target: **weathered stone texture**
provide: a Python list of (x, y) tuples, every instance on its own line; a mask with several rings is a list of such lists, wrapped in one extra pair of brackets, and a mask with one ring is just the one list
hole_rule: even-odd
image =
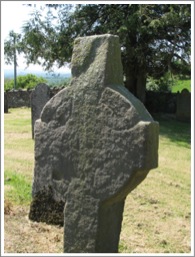
[(7, 93), (4, 92), (4, 113), (8, 113), (8, 100)]
[(177, 107), (176, 116), (177, 120), (186, 122), (190, 122), (191, 120), (191, 96), (190, 92), (186, 89), (183, 89), (182, 92), (177, 94)]
[(38, 84), (32, 92), (31, 95), (31, 113), (32, 131), (32, 137), (34, 140), (34, 125), (36, 120), (40, 118), (40, 115), (43, 108), (45, 104), (49, 101), (50, 97), (50, 90), (48, 86), (46, 84), (42, 83), (40, 84)]
[[(35, 125), (35, 163), (33, 189), (33, 200), (32, 205), (36, 206), (36, 196), (41, 192), (47, 192), (48, 188), (52, 188), (52, 197), (56, 203), (64, 202), (64, 252), (76, 253), (89, 252), (105, 253), (110, 252), (117, 252), (122, 220), (122, 216), (125, 198), (146, 176), (150, 169), (157, 167), (158, 159), (158, 123), (155, 122), (139, 100), (134, 97), (123, 85), (123, 77), (118, 36), (103, 35), (76, 39), (72, 59), (72, 70), (73, 78), (70, 86), (61, 91), (56, 95), (45, 105), (40, 118)], [(36, 219), (31, 208), (31, 219)], [(44, 202), (44, 205), (49, 207), (50, 202)], [(36, 212), (40, 208), (37, 205)]]

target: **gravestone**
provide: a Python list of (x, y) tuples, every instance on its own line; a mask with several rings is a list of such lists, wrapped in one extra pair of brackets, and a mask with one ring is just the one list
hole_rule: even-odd
[(7, 94), (8, 93), (4, 92), (4, 113), (8, 113), (8, 99)]
[(150, 169), (157, 167), (158, 159), (158, 124), (154, 121), (141, 102), (132, 95), (123, 85), (123, 76), (119, 40), (117, 36), (106, 34), (106, 35), (77, 38), (74, 43), (74, 47), (72, 59), (72, 80), (70, 85), (56, 95), (45, 105), (40, 118), (35, 125), (35, 163), (33, 187), (33, 199), (31, 204), (29, 218), (38, 221), (44, 221), (48, 223), (61, 223), (64, 215), (64, 253), (111, 253), (118, 252), (118, 248), (124, 205), (126, 196), (144, 180)]
[(32, 92), (31, 95), (31, 113), (32, 131), (32, 137), (34, 140), (34, 125), (36, 120), (40, 118), (40, 115), (42, 110), (44, 106), (50, 98), (50, 91), (49, 87), (45, 84), (43, 83), (39, 83)]
[(176, 116), (177, 120), (186, 122), (190, 122), (191, 118), (191, 96), (190, 92), (186, 89), (184, 89), (181, 91), (182, 92), (177, 94), (177, 107)]

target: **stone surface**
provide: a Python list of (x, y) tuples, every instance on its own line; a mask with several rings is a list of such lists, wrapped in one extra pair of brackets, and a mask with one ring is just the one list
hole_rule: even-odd
[(177, 94), (177, 107), (176, 116), (177, 120), (186, 122), (190, 122), (191, 120), (191, 96), (190, 92), (186, 89), (183, 89), (182, 92)]
[(46, 84), (42, 83), (40, 84), (38, 84), (32, 92), (31, 95), (31, 113), (32, 131), (32, 137), (34, 140), (34, 125), (36, 120), (40, 118), (40, 115), (42, 110), (44, 106), (48, 101), (50, 98), (50, 90), (48, 86)]
[(4, 113), (8, 113), (8, 100), (7, 93), (4, 92)]
[[(65, 204), (64, 214), (64, 252), (71, 253), (111, 253), (118, 252), (118, 245), (121, 228), (123, 209), (126, 196), (146, 177), (150, 169), (157, 167), (158, 161), (158, 123), (154, 122), (152, 118), (140, 101), (127, 91), (123, 85), (123, 78), (119, 40), (117, 36), (109, 35), (76, 38), (72, 59), (72, 72), (73, 78), (70, 86), (61, 91), (56, 95), (45, 105), (40, 118), (35, 125), (35, 163), (33, 187), (33, 199), (30, 211), (30, 219), (39, 221), (39, 215), (48, 222), (48, 212), (52, 217), (53, 213), (50, 207), (50, 202), (44, 199), (52, 199), (56, 205)], [(42, 204), (38, 199), (43, 199)], [(45, 209), (40, 208), (43, 204)]]
[(25, 107), (23, 106), (29, 107), (31, 106), (30, 102), (31, 94), (32, 90), (23, 90), (20, 89), (16, 90), (6, 90), (6, 93), (8, 101), (8, 108), (14, 108)]

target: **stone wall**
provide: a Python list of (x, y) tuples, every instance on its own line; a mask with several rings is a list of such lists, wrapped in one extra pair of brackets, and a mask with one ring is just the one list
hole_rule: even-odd
[[(162, 113), (175, 114), (179, 120), (186, 121), (190, 121), (191, 112), (191, 94), (189, 91), (186, 98), (186, 94), (182, 93), (171, 93), (159, 92), (147, 91), (146, 94), (146, 101), (145, 105), (149, 112), (152, 113)], [(30, 107), (30, 97), (32, 90), (14, 90), (10, 91), (6, 91), (5, 96), (6, 98), (7, 96), (8, 108), (24, 107), (22, 106)], [(60, 88), (52, 88), (50, 93), (50, 97), (52, 97), (61, 90), (64, 88), (62, 87)], [(182, 118), (182, 114), (186, 117)], [(182, 111), (183, 106), (185, 110)], [(178, 104), (182, 102), (182, 105)], [(178, 109), (177, 105), (179, 105)]]
[[(6, 91), (4, 95), (7, 97), (8, 107), (9, 108), (25, 107), (29, 107), (31, 106), (30, 102), (32, 90), (31, 89), (29, 90), (14, 90)], [(50, 97), (52, 97), (62, 89), (64, 88), (62, 87), (58, 88), (52, 88), (51, 90)]]
[(8, 108), (14, 108), (26, 106), (26, 107), (30, 107), (30, 97), (32, 90), (12, 90), (10, 91), (6, 91), (4, 95), (6, 98), (7, 96)]
[(180, 95), (180, 93), (173, 93), (159, 92), (147, 91), (146, 94), (146, 101), (145, 105), (149, 112), (154, 113), (165, 113), (174, 114), (176, 113), (177, 105), (177, 95)]

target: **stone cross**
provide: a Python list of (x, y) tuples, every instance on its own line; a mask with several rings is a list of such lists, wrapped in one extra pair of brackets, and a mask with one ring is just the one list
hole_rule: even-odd
[(144, 180), (150, 169), (157, 167), (158, 159), (158, 124), (154, 121), (141, 102), (132, 95), (123, 85), (123, 77), (119, 39), (116, 35), (104, 35), (79, 38), (75, 39), (72, 61), (72, 74), (73, 78), (70, 86), (61, 91), (56, 95), (45, 105), (40, 118), (35, 125), (35, 164), (33, 188), (33, 198), (29, 217), (33, 220), (55, 223), (57, 219), (61, 223), (63, 206), (64, 206), (64, 253), (111, 253), (118, 252), (118, 248), (125, 198), (132, 190)]
[(46, 84), (42, 83), (40, 84), (38, 84), (32, 92), (31, 95), (31, 113), (32, 131), (32, 137), (34, 140), (34, 125), (36, 120), (40, 118), (40, 115), (42, 110), (44, 106), (50, 98), (50, 91), (49, 87)]

